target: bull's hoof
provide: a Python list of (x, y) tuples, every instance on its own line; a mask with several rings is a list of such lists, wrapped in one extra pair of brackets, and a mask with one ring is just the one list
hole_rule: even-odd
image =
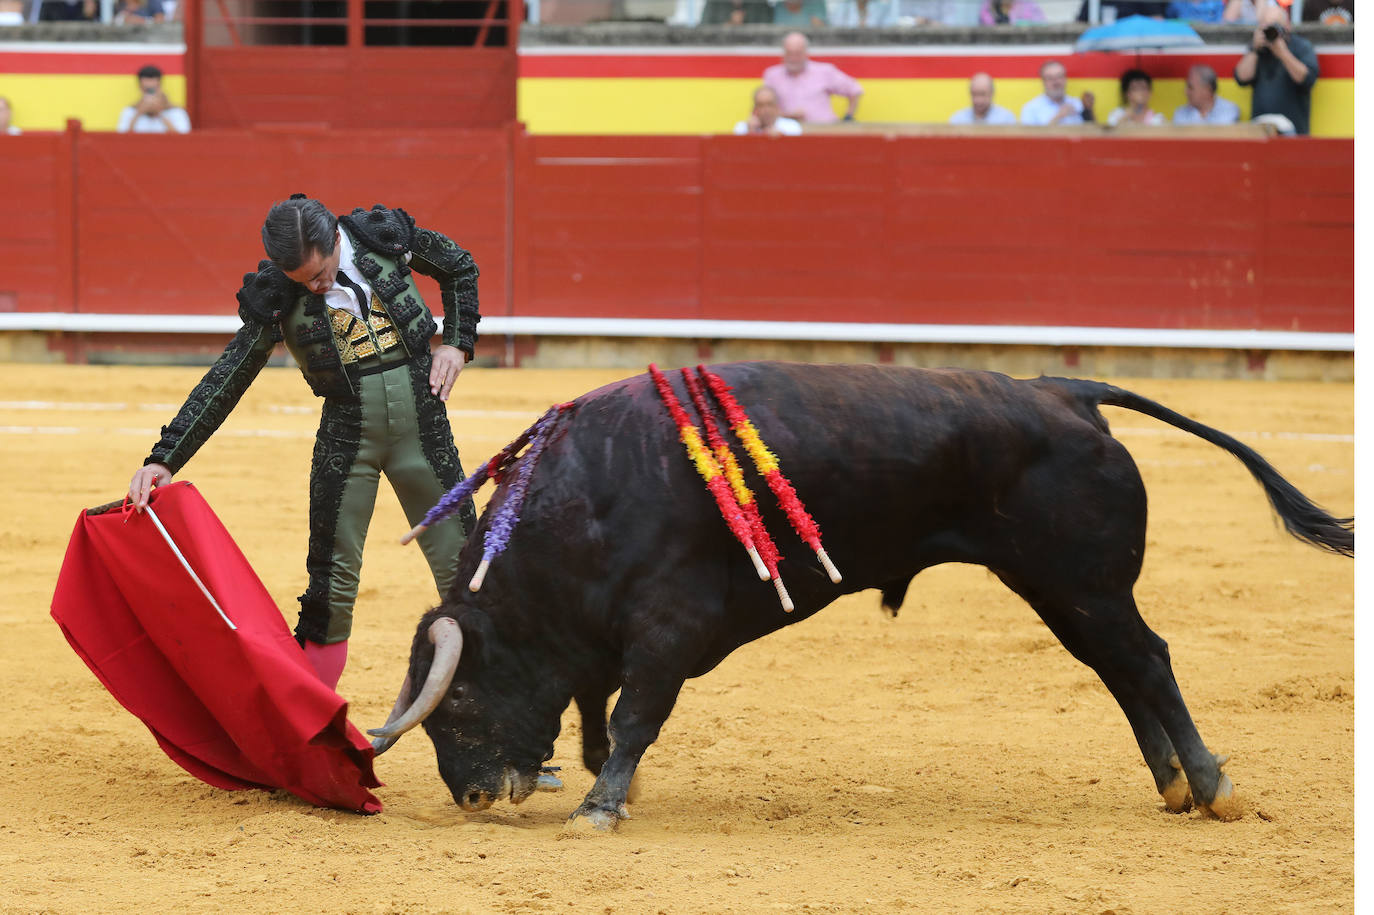
[(1185, 774), (1181, 771), (1176, 771), (1172, 780), (1160, 793), (1164, 800), (1166, 809), (1173, 813), (1185, 813), (1191, 810), (1193, 806), (1193, 801), (1190, 787)]
[(1203, 813), (1224, 821), (1233, 821), (1241, 818), (1244, 812), (1242, 803), (1236, 795), (1233, 784), (1228, 775), (1222, 773), (1219, 778), (1215, 795), (1210, 803), (1199, 803), (1198, 807)]
[(581, 807), (572, 814), (563, 828), (567, 831), (586, 833), (603, 833), (616, 831), (621, 820), (628, 817), (628, 812), (622, 804), (619, 812), (600, 807)]

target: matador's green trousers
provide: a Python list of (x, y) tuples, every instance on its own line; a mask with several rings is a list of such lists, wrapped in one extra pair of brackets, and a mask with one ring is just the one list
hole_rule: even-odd
[[(301, 600), (301, 615), (296, 629), (297, 639), (329, 644), (346, 640), (350, 634), (365, 540), (374, 509), (380, 476), (384, 473), (398, 497), (409, 525), (415, 525), (463, 475), (444, 405), (429, 392), (427, 364), (403, 364), (358, 379), (359, 402), (326, 399), (312, 463), (310, 493), (310, 546), (307, 561), (310, 583)], [(470, 503), (463, 512), (427, 529), (417, 538), (441, 596), (446, 596), (455, 578), (458, 555), (475, 518)]]

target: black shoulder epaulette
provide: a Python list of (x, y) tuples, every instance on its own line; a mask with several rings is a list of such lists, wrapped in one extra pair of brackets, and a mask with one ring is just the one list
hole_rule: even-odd
[(301, 291), (301, 286), (286, 276), (271, 260), (260, 260), (257, 272), (244, 274), (242, 287), (236, 296), (239, 306), (238, 312), (242, 321), (263, 325), (279, 324), (282, 315), (290, 306), (293, 300)]
[(358, 207), (339, 220), (370, 250), (390, 258), (397, 258), (410, 248), (416, 223), (402, 208), (391, 209), (377, 203), (370, 211)]

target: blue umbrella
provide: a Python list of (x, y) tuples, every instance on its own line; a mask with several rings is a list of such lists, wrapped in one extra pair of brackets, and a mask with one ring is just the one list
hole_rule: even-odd
[(1095, 27), (1085, 31), (1075, 43), (1074, 50), (1079, 53), (1097, 51), (1138, 51), (1142, 49), (1202, 46), (1205, 42), (1192, 27), (1180, 20), (1161, 20), (1139, 15), (1133, 15), (1109, 24)]

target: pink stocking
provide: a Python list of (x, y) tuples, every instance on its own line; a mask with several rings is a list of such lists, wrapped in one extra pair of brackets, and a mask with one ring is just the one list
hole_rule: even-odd
[(304, 649), (307, 659), (315, 670), (320, 680), (331, 689), (335, 689), (345, 666), (347, 658), (348, 645), (347, 640), (330, 644), (322, 644), (311, 641), (304, 642)]

